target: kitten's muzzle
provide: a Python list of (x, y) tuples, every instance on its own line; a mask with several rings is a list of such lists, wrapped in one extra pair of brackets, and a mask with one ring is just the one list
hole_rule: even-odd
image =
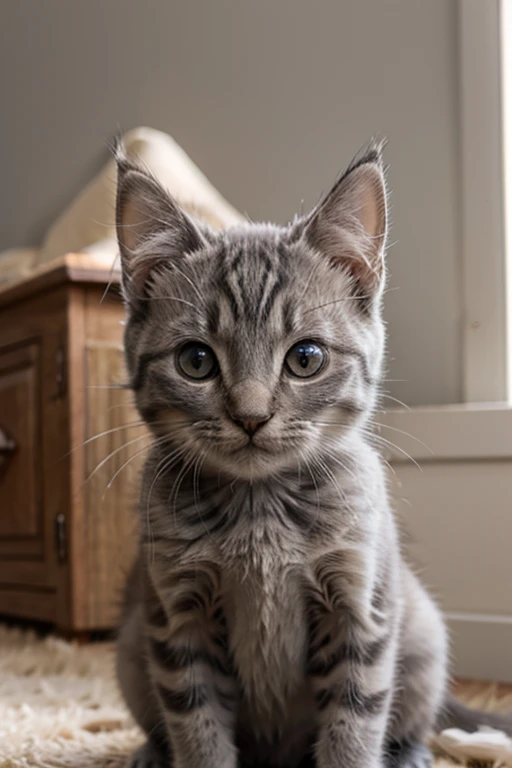
[(271, 393), (263, 383), (256, 380), (246, 379), (236, 383), (230, 390), (228, 398), (228, 410), (231, 420), (240, 427), (252, 438), (257, 431), (272, 418), (273, 413), (271, 409), (272, 403)]

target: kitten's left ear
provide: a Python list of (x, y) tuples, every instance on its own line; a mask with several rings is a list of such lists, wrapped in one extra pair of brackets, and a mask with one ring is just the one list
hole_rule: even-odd
[(192, 220), (151, 174), (127, 159), (119, 143), (115, 151), (118, 174), (116, 209), (116, 225), (121, 257), (123, 292), (128, 303), (134, 306), (147, 298), (148, 287), (158, 268), (164, 268), (180, 260), (187, 254), (199, 249), (204, 243), (204, 238)]
[(308, 217), (305, 224), (304, 234), (312, 246), (327, 258), (333, 266), (343, 269), (353, 277), (359, 295), (370, 298), (379, 293), (385, 278), (384, 255), (387, 232), (387, 214), (386, 191), (380, 145), (372, 144), (356, 158), (330, 191)]

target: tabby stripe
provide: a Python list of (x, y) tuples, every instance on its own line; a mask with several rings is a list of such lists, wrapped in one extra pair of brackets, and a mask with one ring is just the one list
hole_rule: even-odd
[[(237, 521), (235, 516), (231, 517), (223, 513), (213, 525), (203, 525), (203, 532), (195, 537), (194, 540), (196, 542), (200, 541), (204, 538), (218, 532), (229, 533), (235, 526)], [(199, 522), (199, 519), (195, 524), (196, 526)], [(204, 519), (203, 522), (207, 522)]]
[(386, 618), (383, 614), (386, 602), (386, 597), (383, 584), (379, 584), (375, 587), (371, 602), (373, 610), (371, 616), (376, 623), (380, 623), (384, 622)]
[[(331, 634), (327, 634), (319, 641), (309, 649), (308, 655), (308, 659), (312, 660), (317, 653), (328, 645), (329, 645), (332, 640)], [(312, 624), (311, 627), (314, 633), (316, 626), (314, 629)]]
[(225, 635), (220, 634), (213, 637), (213, 641), (216, 646), (220, 648), (224, 651), (228, 651), (228, 640), (226, 635)]
[(341, 706), (349, 709), (356, 714), (361, 716), (368, 715), (376, 715), (381, 712), (389, 694), (389, 690), (382, 690), (373, 694), (367, 695), (363, 695), (359, 687), (354, 683), (349, 681), (342, 695), (340, 702)]
[(219, 325), (220, 315), (220, 307), (217, 301), (215, 304), (211, 305), (207, 308), (207, 325), (209, 333), (213, 335), (217, 333)]
[(172, 353), (172, 351), (168, 349), (167, 349), (156, 352), (146, 352), (141, 354), (138, 359), (135, 375), (131, 383), (131, 387), (133, 390), (137, 390), (141, 388), (144, 382), (147, 372), (148, 365), (152, 363), (169, 357)]
[(295, 329), (293, 308), (290, 300), (286, 300), (283, 304), (282, 311), (283, 309), (283, 325), (286, 335), (291, 335)]
[(173, 605), (173, 612), (178, 613), (186, 613), (193, 612), (202, 607), (204, 609), (204, 605), (203, 601), (197, 601), (196, 596), (192, 597), (188, 596), (180, 599), (176, 601)]
[(231, 310), (233, 314), (233, 318), (237, 323), (240, 318), (240, 311), (237, 299), (235, 297), (230, 287), (226, 283), (223, 288), (226, 295), (228, 299)]
[(364, 695), (356, 684), (348, 682), (340, 697), (336, 688), (318, 690), (315, 697), (320, 711), (324, 710), (328, 705), (334, 702), (339, 706), (349, 709), (352, 713), (358, 716), (376, 715), (381, 712), (389, 693), (387, 690), (380, 691), (374, 694)]
[[(271, 279), (271, 275), (270, 274), (272, 266), (270, 260), (266, 254), (261, 254), (261, 258), (265, 261), (263, 274), (260, 280), (260, 288), (258, 296), (256, 300), (255, 305), (256, 311), (261, 310), (261, 308), (264, 296)], [(255, 317), (256, 321), (258, 321), (258, 317)]]
[(152, 423), (152, 422), (156, 421), (159, 413), (158, 409), (150, 407), (141, 408), (141, 415), (144, 420), (148, 423)]
[(226, 621), (222, 607), (218, 607), (213, 613), (212, 616), (213, 620), (219, 623), (223, 626), (227, 625), (226, 624)]
[(187, 520), (187, 524), (194, 525), (211, 522), (218, 517), (221, 511), (219, 506), (215, 506), (199, 514), (196, 510), (194, 517), (189, 520)]
[(357, 663), (366, 666), (371, 666), (377, 661), (387, 645), (389, 636), (386, 636), (370, 643), (361, 646), (345, 643), (337, 650), (332, 653), (324, 660), (319, 659), (311, 662), (308, 666), (308, 674), (315, 676), (326, 676), (330, 674), (335, 667), (346, 661)]
[(199, 659), (200, 653), (187, 647), (177, 648), (170, 647), (165, 641), (160, 641), (153, 638), (150, 641), (150, 647), (153, 659), (163, 667), (170, 671), (176, 671), (186, 669)]
[(318, 705), (319, 710), (322, 711), (333, 701), (334, 697), (333, 690), (321, 689), (316, 693), (315, 698)]
[(214, 692), (219, 702), (223, 707), (229, 711), (233, 711), (236, 701), (236, 696), (222, 691), (217, 687), (214, 687)]
[(204, 663), (215, 671), (226, 676), (230, 676), (231, 672), (227, 665), (222, 660), (215, 657), (203, 650), (196, 649), (192, 649), (188, 647), (174, 647), (163, 641), (159, 641), (155, 639), (151, 639), (150, 645), (154, 660), (167, 670), (173, 672), (186, 669), (196, 663)]
[(229, 515), (224, 515), (211, 527), (209, 527), (207, 531), (205, 531), (204, 535), (208, 535), (222, 531), (223, 533), (227, 533), (231, 531), (235, 526), (237, 521), (235, 516), (231, 517), (231, 519)]
[(154, 627), (158, 628), (162, 628), (166, 627), (168, 623), (168, 618), (163, 608), (160, 604), (156, 606), (149, 605), (147, 610), (146, 617), (149, 624)]
[(286, 512), (292, 523), (302, 530), (309, 530), (314, 526), (315, 522), (308, 514), (303, 512), (291, 504), (285, 506)]
[(260, 322), (266, 322), (268, 318), (273, 305), (278, 294), (282, 289), (285, 283), (283, 274), (279, 273), (270, 294), (260, 314)]
[(157, 689), (160, 697), (166, 709), (167, 710), (176, 714), (180, 714), (187, 713), (195, 709), (204, 707), (208, 699), (206, 685), (202, 684), (192, 686), (186, 691), (173, 691), (157, 683)]
[(331, 345), (335, 351), (342, 355), (355, 358), (359, 361), (363, 379), (368, 386), (373, 386), (375, 382), (370, 374), (367, 361), (363, 353), (356, 349), (335, 345)]
[(347, 400), (343, 400), (336, 403), (336, 407), (340, 408), (351, 414), (357, 414), (364, 413), (365, 409), (359, 406), (356, 402)]

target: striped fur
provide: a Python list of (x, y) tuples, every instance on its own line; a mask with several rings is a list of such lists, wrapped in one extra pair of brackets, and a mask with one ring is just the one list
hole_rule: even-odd
[[(371, 439), (371, 420), (378, 398), (384, 342), (381, 314), (386, 230), (386, 201), (379, 147), (373, 146), (352, 165), (312, 213), (286, 227), (249, 224), (217, 234), (193, 224), (151, 177), (119, 157), (118, 222), (128, 320), (125, 339), (127, 364), (138, 408), (156, 436), (142, 476), (140, 556), (129, 583), (119, 642), (119, 679), (127, 702), (150, 739), (133, 759), (133, 766), (171, 765), (175, 768), (229, 768), (267, 765), (284, 768), (418, 767), (428, 765), (429, 757), (421, 743), (436, 719), (444, 694), (446, 659), (445, 629), (437, 609), (401, 558), (381, 460)], [(181, 346), (194, 341), (210, 346), (218, 362), (218, 374), (202, 381), (186, 379), (178, 363)], [(312, 378), (293, 378), (284, 363), (288, 350), (304, 339), (324, 349), (324, 365)], [(254, 433), (242, 428), (245, 423), (260, 426)]]

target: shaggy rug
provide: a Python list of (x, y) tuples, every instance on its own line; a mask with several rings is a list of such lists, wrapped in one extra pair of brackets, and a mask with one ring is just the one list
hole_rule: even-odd
[[(0, 768), (121, 768), (130, 752), (142, 742), (143, 736), (131, 720), (123, 704), (115, 681), (114, 668), (114, 647), (112, 643), (76, 644), (52, 636), (41, 639), (33, 633), (0, 626)], [(440, 759), (435, 768), (453, 767), (453, 763)], [(475, 689), (472, 695), (478, 694), (482, 705), (481, 692)], [(465, 698), (472, 697), (470, 689)]]

